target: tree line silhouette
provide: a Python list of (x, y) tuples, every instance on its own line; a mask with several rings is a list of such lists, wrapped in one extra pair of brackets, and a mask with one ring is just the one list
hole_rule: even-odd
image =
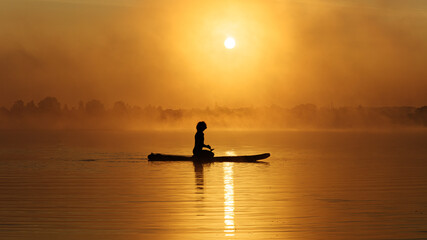
[(0, 129), (142, 129), (165, 128), (192, 128), (194, 123), (202, 119), (209, 122), (210, 126), (220, 128), (258, 128), (271, 129), (304, 128), (340, 129), (355, 128), (415, 127), (427, 127), (427, 106), (417, 108), (408, 106), (398, 107), (318, 107), (313, 104), (301, 104), (291, 108), (285, 108), (274, 105), (267, 107), (255, 107), (231, 108), (218, 106), (202, 109), (165, 109), (160, 106), (153, 106), (149, 105), (145, 107), (133, 106), (118, 100), (111, 108), (107, 108), (100, 100), (91, 100), (87, 102), (80, 101), (77, 106), (70, 107), (66, 104), (62, 104), (54, 97), (46, 97), (36, 104), (33, 100), (26, 103), (21, 100), (16, 101), (10, 108), (0, 107)]

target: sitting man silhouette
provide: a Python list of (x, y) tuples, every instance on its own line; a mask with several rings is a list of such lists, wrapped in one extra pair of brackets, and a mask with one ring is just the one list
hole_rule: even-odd
[[(213, 150), (210, 145), (205, 145), (204, 142), (204, 135), (203, 131), (208, 128), (207, 127), (206, 123), (204, 121), (198, 122), (196, 127), (197, 131), (195, 135), (195, 144), (193, 150), (193, 156), (200, 159), (213, 158), (214, 154), (212, 151)], [(211, 150), (210, 151), (202, 149), (205, 147)]]

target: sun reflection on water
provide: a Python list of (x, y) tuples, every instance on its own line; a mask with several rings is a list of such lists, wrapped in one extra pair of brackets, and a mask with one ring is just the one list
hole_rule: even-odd
[(234, 236), (235, 231), (234, 212), (234, 194), (233, 167), (233, 163), (229, 162), (225, 162), (223, 165), (224, 173), (224, 224), (224, 230), (225, 236)]
[(226, 156), (236, 156), (236, 153), (233, 151), (227, 151), (225, 152)]

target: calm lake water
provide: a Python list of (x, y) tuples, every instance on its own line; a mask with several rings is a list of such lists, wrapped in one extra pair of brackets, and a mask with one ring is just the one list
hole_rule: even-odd
[(211, 131), (207, 129), (204, 140), (216, 149), (216, 155), (272, 153), (265, 163), (216, 163), (196, 166), (191, 162), (147, 162), (147, 155), (152, 152), (179, 154), (191, 154), (194, 132), (180, 131), (156, 132), (87, 131), (0, 131), (0, 239), (212, 239), (427, 239), (427, 130), (362, 132), (324, 131)]

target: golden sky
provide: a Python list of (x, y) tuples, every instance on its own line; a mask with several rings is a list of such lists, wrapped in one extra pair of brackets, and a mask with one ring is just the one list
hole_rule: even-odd
[[(234, 107), (271, 105), (292, 106), (301, 103), (313, 103), (320, 106), (335, 105), (411, 105), (418, 106), (427, 104), (427, 2), (422, 0), (258, 0), (172, 1), (160, 0), (1, 0), (0, 8), (0, 105), (10, 106), (17, 99), (38, 101), (46, 96), (56, 96), (61, 102), (76, 105), (79, 100), (99, 99), (108, 105), (119, 99), (140, 106), (149, 104), (170, 107), (204, 107), (217, 104)], [(229, 36), (237, 41), (234, 49), (226, 49), (223, 42)]]

